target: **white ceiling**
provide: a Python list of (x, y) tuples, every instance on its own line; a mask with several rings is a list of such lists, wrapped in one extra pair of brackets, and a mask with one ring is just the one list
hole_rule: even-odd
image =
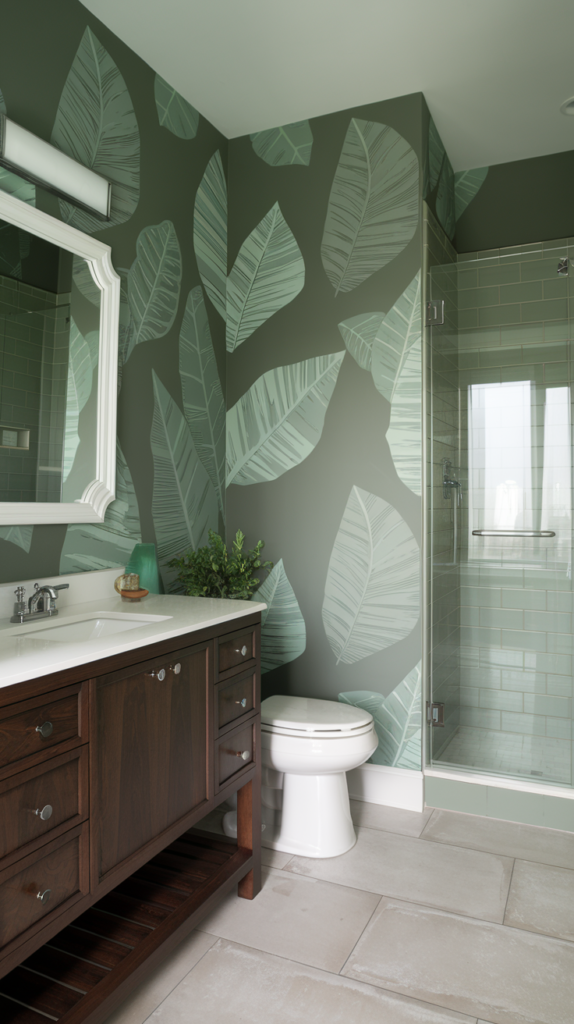
[(423, 91), (456, 171), (574, 149), (574, 118), (559, 114), (559, 104), (574, 94), (574, 0), (283, 0), (81, 0), (98, 17), (229, 138), (366, 103)]

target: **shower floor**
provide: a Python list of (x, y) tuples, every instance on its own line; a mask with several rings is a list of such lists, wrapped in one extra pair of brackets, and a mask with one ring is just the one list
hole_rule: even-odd
[(461, 726), (445, 749), (433, 761), (438, 764), (448, 764), (466, 768), (474, 768), (498, 774), (517, 776), (543, 782), (555, 782), (570, 785), (572, 781), (572, 764), (571, 743), (567, 740), (487, 730), (481, 728)]

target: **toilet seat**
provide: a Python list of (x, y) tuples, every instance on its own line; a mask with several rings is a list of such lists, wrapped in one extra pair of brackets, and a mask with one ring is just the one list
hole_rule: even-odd
[(311, 738), (314, 734), (321, 738), (343, 738), (347, 736), (359, 735), (371, 729), (373, 720), (371, 714), (363, 709), (353, 706), (336, 702), (303, 697), (276, 695), (264, 700), (261, 705), (261, 718), (262, 730), (282, 735), (291, 735)]

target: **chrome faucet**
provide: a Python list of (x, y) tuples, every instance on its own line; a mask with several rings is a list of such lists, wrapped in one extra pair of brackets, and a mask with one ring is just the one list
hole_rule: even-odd
[(41, 618), (57, 615), (56, 601), (58, 596), (58, 591), (69, 588), (69, 584), (53, 585), (46, 585), (40, 586), (36, 582), (34, 594), (28, 599), (28, 611), (26, 611), (26, 604), (24, 600), (25, 588), (20, 586), (15, 591), (17, 599), (14, 608), (14, 613), (10, 620), (11, 622), (24, 623)]

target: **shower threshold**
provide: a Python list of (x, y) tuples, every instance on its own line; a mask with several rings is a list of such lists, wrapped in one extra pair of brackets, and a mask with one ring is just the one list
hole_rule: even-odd
[(571, 744), (569, 740), (543, 736), (527, 736), (520, 734), (482, 729), (477, 727), (460, 726), (450, 741), (437, 757), (433, 758), (433, 767), (464, 771), (479, 771), (498, 776), (511, 778), (543, 784), (571, 786), (572, 782), (572, 763)]

